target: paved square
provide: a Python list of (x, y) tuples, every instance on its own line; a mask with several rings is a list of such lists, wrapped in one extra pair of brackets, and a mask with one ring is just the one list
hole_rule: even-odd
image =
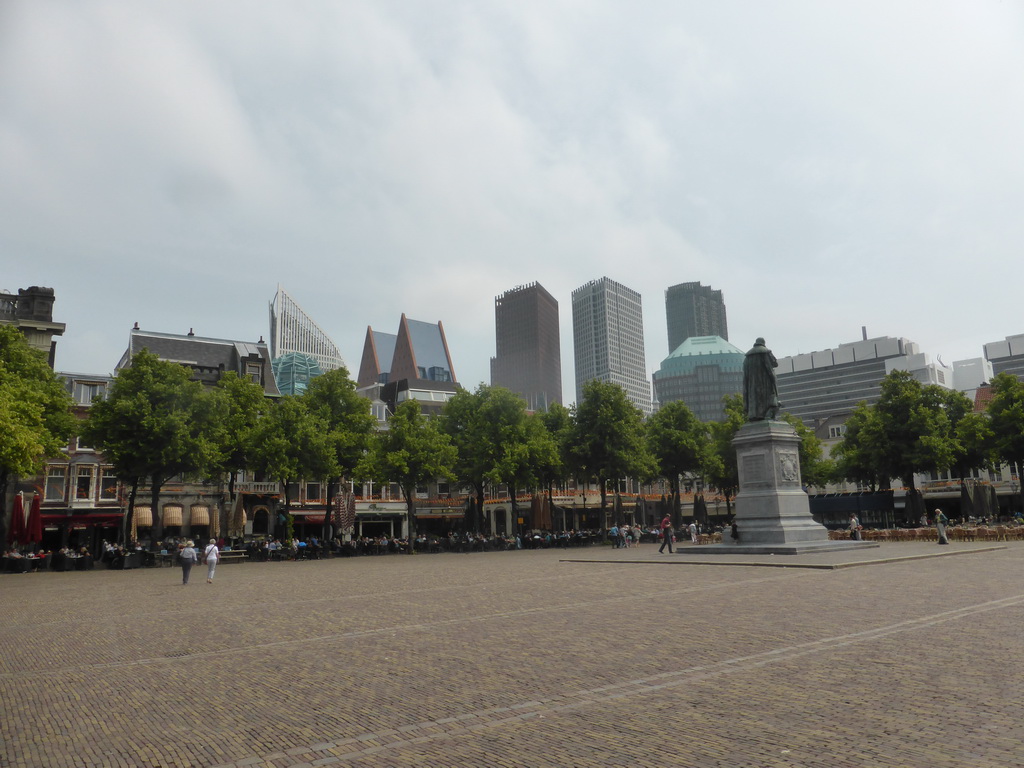
[[(201, 567), (183, 588), (179, 569), (0, 576), (0, 765), (33, 768), (96, 766), (703, 766), (727, 768), (885, 766), (1000, 768), (1024, 765), (1024, 636), (1024, 543), (996, 551), (833, 570), (687, 565), (644, 545), (638, 550), (583, 549), (582, 556), (641, 563), (566, 563), (560, 551), (366, 558), (312, 562), (222, 565), (211, 587)], [(884, 556), (934, 552), (930, 544), (885, 544)]]

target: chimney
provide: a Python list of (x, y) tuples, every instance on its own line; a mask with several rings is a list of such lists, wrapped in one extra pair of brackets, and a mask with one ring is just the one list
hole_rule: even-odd
[(862, 340), (866, 341), (868, 337), (867, 334), (866, 326), (862, 326)]

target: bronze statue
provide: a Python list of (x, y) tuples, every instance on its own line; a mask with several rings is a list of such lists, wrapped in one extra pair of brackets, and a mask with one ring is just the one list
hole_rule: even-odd
[(746, 353), (743, 368), (743, 399), (747, 421), (776, 420), (781, 403), (779, 403), (775, 370), (779, 363), (773, 354), (765, 345), (765, 339), (758, 337), (755, 342), (755, 346)]

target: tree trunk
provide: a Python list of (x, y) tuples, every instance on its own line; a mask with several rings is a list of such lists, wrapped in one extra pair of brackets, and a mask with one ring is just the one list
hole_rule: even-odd
[(484, 511), (484, 487), (482, 483), (474, 486), (477, 493), (477, 499), (476, 508), (474, 511), (474, 533), (480, 534)]
[(157, 475), (151, 478), (151, 510), (153, 518), (154, 527), (153, 538), (158, 541), (163, 539), (164, 529), (162, 515), (159, 508), (159, 498), (163, 483)]
[(121, 543), (127, 546), (130, 542), (128, 540), (131, 529), (131, 524), (132, 516), (136, 513), (134, 512), (139, 482), (139, 478), (137, 477), (132, 480), (131, 492), (129, 492), (128, 509), (123, 521)]
[(414, 500), (415, 485), (410, 488), (403, 489), (406, 497), (407, 513), (407, 530), (408, 554), (414, 554), (415, 550), (416, 528), (416, 524)]

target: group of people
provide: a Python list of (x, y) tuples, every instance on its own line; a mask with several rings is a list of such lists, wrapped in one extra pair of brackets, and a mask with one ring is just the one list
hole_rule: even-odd
[[(188, 585), (192, 568), (199, 562), (200, 556), (192, 540), (186, 540), (180, 547), (177, 554), (178, 563), (182, 569), (182, 585)], [(211, 538), (203, 551), (202, 560), (207, 566), (207, 583), (212, 585), (216, 568), (220, 558), (220, 551), (216, 539)]]

